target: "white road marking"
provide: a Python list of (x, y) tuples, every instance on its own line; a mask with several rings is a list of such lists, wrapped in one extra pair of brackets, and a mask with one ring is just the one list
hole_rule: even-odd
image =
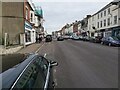
[(47, 54), (45, 52), (44, 56), (45, 58)]
[(37, 52), (42, 48), (44, 44), (43, 43), (41, 47), (37, 49), (35, 53), (39, 53)]

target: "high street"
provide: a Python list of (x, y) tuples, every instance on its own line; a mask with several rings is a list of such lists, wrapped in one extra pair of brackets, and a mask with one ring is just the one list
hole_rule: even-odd
[(44, 55), (45, 55), (46, 58), (57, 61), (60, 64), (54, 70), (54, 76), (56, 84), (57, 85), (56, 88), (113, 88), (118, 87), (118, 47), (111, 47), (99, 44), (87, 42), (70, 40), (66, 40), (62, 41), (55, 41), (49, 42), (44, 44), (38, 53)]

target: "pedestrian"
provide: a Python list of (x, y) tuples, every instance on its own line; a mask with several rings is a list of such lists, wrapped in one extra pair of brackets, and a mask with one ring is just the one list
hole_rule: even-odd
[(39, 44), (42, 40), (41, 36), (40, 35), (39, 38)]
[(40, 42), (39, 41), (39, 35), (37, 35), (36, 38), (36, 43)]

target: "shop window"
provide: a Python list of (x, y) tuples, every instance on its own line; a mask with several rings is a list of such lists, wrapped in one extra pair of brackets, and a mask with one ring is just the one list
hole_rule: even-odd
[(30, 31), (26, 31), (25, 34), (26, 43), (27, 42), (31, 42), (31, 35)]

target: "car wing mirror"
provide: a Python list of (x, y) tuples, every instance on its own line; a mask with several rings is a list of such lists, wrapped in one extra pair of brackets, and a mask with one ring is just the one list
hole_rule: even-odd
[(51, 61), (50, 64), (51, 67), (58, 66), (58, 63), (55, 61)]

